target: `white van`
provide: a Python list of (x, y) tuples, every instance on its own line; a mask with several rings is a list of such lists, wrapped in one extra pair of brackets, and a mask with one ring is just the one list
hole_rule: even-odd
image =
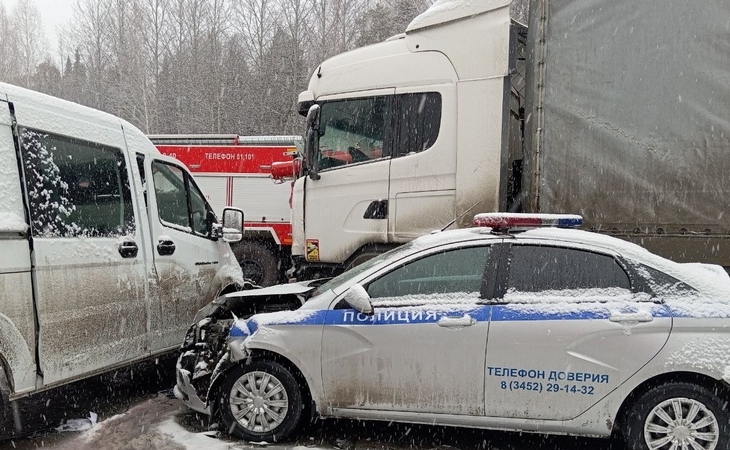
[(175, 159), (161, 155), (140, 130), (125, 121), (106, 113), (0, 82), (0, 386), (4, 386), (4, 402), (178, 348), (197, 311), (218, 295), (236, 290), (244, 284), (241, 271), (227, 243), (241, 239), (243, 211), (230, 208), (225, 210), (222, 226), (184, 165)]

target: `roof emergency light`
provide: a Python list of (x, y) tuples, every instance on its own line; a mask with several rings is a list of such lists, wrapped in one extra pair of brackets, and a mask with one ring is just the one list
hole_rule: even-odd
[(539, 214), (517, 213), (482, 213), (474, 216), (473, 225), (479, 227), (488, 227), (498, 230), (506, 230), (519, 228), (523, 229), (528, 228), (548, 227), (571, 228), (576, 228), (582, 225), (583, 221), (582, 216), (578, 215), (564, 214)]

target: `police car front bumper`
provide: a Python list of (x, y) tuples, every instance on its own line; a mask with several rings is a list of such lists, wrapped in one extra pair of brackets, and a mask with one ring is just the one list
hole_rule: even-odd
[(176, 384), (173, 390), (176, 397), (192, 409), (198, 412), (210, 415), (210, 407), (199, 397), (197, 392), (190, 380), (190, 376), (191, 372), (182, 368), (180, 360), (178, 360), (176, 367)]

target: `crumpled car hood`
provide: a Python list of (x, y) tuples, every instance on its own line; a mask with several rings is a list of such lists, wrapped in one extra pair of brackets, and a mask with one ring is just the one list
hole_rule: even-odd
[(231, 293), (218, 297), (200, 310), (195, 316), (194, 324), (205, 318), (213, 315), (220, 310), (235, 311), (236, 305), (242, 302), (247, 302), (269, 298), (273, 299), (278, 297), (303, 295), (313, 290), (325, 280), (311, 280), (295, 283), (282, 284), (268, 287), (240, 291)]

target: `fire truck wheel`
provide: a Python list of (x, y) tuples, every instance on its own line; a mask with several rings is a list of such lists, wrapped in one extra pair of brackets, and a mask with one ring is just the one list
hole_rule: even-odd
[(270, 286), (278, 283), (280, 278), (279, 269), (279, 262), (275, 251), (261, 242), (249, 241), (240, 244), (235, 247), (233, 251), (242, 269), (244, 278), (249, 280), (255, 284), (261, 286)]

